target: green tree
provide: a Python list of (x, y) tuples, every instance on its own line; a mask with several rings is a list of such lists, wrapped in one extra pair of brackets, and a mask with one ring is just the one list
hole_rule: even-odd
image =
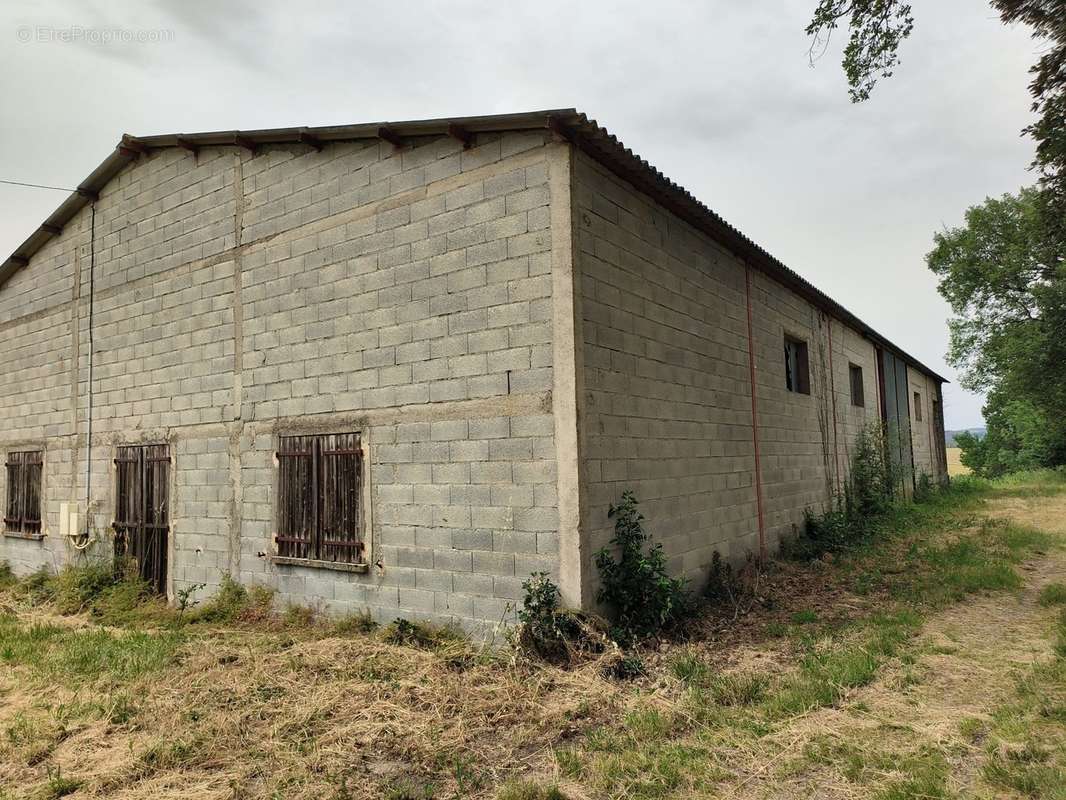
[[(1005, 24), (1021, 23), (1029, 26), (1040, 45), (1041, 56), (1031, 69), (1032, 80), (1029, 86), (1037, 121), (1024, 130), (1037, 142), (1035, 165), (1040, 172), (1042, 185), (1049, 190), (1060, 218), (1066, 219), (1066, 0), (991, 0), (991, 5)], [(812, 39), (812, 58), (823, 52), (833, 32), (845, 24), (850, 36), (844, 50), (842, 63), (853, 103), (868, 100), (879, 77), (888, 77), (899, 63), (900, 46), (913, 30), (914, 20), (910, 3), (899, 0), (819, 0), (806, 31)]]
[(899, 63), (899, 46), (912, 33), (914, 21), (910, 4), (896, 0), (820, 0), (806, 31), (813, 39), (810, 52), (813, 61), (818, 51), (824, 52), (834, 31), (845, 21), (849, 31), (849, 40), (844, 49), (842, 65), (849, 84), (849, 93), (853, 102), (861, 102), (868, 99), (879, 77), (891, 77), (893, 68)]
[(956, 435), (956, 442), (962, 450), (961, 462), (979, 476), (993, 478), (1014, 471), (1052, 465), (1057, 462), (1055, 431), (1044, 414), (1026, 399), (1012, 400), (1002, 392), (995, 390), (989, 395), (984, 411), (988, 427), (986, 436), (978, 437), (966, 431)]
[(1013, 469), (1066, 463), (1066, 264), (1057, 231), (1060, 224), (1046, 192), (1032, 188), (988, 200), (967, 210), (963, 226), (935, 234), (933, 250), (927, 255), (927, 264), (939, 280), (938, 289), (951, 305), (949, 362), (961, 370), (961, 382), (967, 389), (989, 392), (985, 413), (989, 433), (981, 440), (968, 436), (957, 440), (964, 451), (964, 462), (979, 474), (994, 475)]
[[(989, 392), (985, 413), (989, 433), (983, 440), (963, 436), (964, 461), (981, 474), (995, 474), (1025, 466), (1066, 463), (1066, 0), (990, 0), (1004, 24), (1027, 24), (1041, 47), (1029, 87), (1037, 120), (1024, 130), (1037, 143), (1033, 166), (1039, 173), (1038, 186), (970, 208), (964, 226), (937, 235), (927, 263), (939, 279), (939, 289), (952, 306), (950, 362), (961, 369), (963, 386)], [(867, 101), (878, 79), (889, 76), (899, 61), (900, 48), (915, 26), (910, 3), (901, 0), (819, 0), (807, 30), (814, 51), (825, 47), (834, 30), (845, 24), (850, 34), (842, 59), (853, 102)]]

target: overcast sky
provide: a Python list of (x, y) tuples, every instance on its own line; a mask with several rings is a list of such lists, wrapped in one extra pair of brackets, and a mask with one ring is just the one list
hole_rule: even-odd
[[(965, 207), (1031, 182), (1032, 145), (1018, 134), (1029, 118), (1028, 69), (1037, 51), (1025, 28), (1007, 29), (981, 0), (913, 0), (917, 29), (903, 47), (903, 66), (863, 105), (851, 105), (839, 64), (842, 36), (811, 69), (804, 27), (816, 0), (649, 2), (605, 1), (513, 3), (457, 2), (170, 2), (5, 2), (0, 9), (0, 179), (75, 186), (110, 152), (124, 131), (137, 135), (208, 130), (351, 123), (578, 107), (798, 272), (905, 349), (954, 380), (945, 362), (947, 310), (923, 261), (935, 229), (960, 224)], [(10, 253), (64, 197), (61, 193), (0, 186), (0, 253)], [(944, 388), (948, 428), (981, 425), (981, 400), (953, 384)], [(105, 43), (106, 28), (162, 41)], [(65, 43), (50, 28), (80, 39)]]

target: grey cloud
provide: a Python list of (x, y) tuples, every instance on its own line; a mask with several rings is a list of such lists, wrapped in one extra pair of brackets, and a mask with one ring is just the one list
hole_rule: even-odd
[[(803, 27), (816, 0), (789, 0), (776, 4), (715, 1), (488, 3), (463, 0), (393, 4), (358, 2), (208, 2), (58, 2), (48, 6), (15, 0), (0, 7), (0, 89), (7, 109), (0, 130), (0, 177), (66, 185), (79, 181), (103, 158), (122, 132), (146, 133), (337, 123), (577, 106), (825, 291), (946, 375), (947, 311), (922, 260), (936, 228), (960, 223), (965, 206), (1030, 182), (1031, 145), (1017, 135), (1029, 117), (1026, 69), (1035, 56), (1025, 30), (1003, 28), (985, 5), (967, 0), (920, 4), (915, 35), (903, 48), (904, 65), (862, 106), (849, 104), (839, 64), (842, 35), (810, 69)], [(172, 29), (175, 41), (154, 45), (15, 45), (17, 25), (58, 23)], [(10, 252), (63, 197), (58, 194), (0, 187), (0, 250)], [(948, 427), (979, 423), (980, 400), (955, 386), (947, 388)]]

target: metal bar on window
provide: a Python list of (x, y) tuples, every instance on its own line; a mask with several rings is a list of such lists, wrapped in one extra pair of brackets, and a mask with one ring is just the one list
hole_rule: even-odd
[(355, 563), (361, 560), (364, 548), (360, 521), (361, 451), (359, 433), (283, 437), (279, 442), (279, 485), (278, 530), (275, 538), (280, 556)]

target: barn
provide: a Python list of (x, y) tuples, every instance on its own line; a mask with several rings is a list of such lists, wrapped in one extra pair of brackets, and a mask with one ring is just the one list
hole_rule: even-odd
[(116, 148), (0, 267), (0, 352), (5, 390), (0, 397), (0, 495), (5, 501), (0, 554), (19, 574), (116, 553), (134, 558), (145, 579), (169, 598), (192, 586), (204, 597), (226, 577), (275, 589), (279, 600), (339, 613), (368, 609), (381, 621), (403, 616), (484, 629), (508, 618), (529, 574), (550, 571), (570, 605), (592, 608), (598, 583), (593, 555), (612, 535), (607, 509), (628, 488), (637, 493), (649, 532), (664, 545), (672, 572), (700, 585), (715, 550), (731, 560), (772, 549), (800, 523), (805, 509), (824, 507), (845, 482), (855, 437), (869, 423), (884, 423), (905, 492), (923, 478), (946, 480), (941, 377), (862, 322), (574, 109), (504, 115), (322, 127), (123, 137)]

